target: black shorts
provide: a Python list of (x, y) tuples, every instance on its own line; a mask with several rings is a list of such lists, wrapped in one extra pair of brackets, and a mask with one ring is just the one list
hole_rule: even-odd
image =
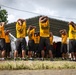
[(20, 51), (21, 50), (26, 50), (26, 42), (25, 38), (17, 38), (16, 45), (16, 50)]
[(76, 40), (73, 40), (69, 39), (69, 52), (71, 53), (72, 52), (76, 52)]
[(11, 44), (10, 43), (6, 43), (6, 52), (10, 52), (11, 50)]
[(67, 44), (61, 44), (61, 53), (67, 53)]
[(34, 47), (35, 47), (34, 52), (38, 52), (39, 48), (39, 44), (35, 44)]
[(1, 38), (0, 39), (0, 50), (5, 50), (6, 49), (5, 44), (5, 39)]
[(28, 44), (29, 51), (34, 51), (35, 47), (34, 44), (34, 40), (30, 40), (29, 39)]
[(46, 50), (50, 50), (50, 41), (49, 37), (40, 37), (40, 41), (39, 48), (40, 51), (44, 50), (44, 47), (46, 47)]

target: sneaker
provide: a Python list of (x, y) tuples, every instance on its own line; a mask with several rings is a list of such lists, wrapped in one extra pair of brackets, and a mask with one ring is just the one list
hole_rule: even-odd
[(29, 57), (29, 60), (33, 60), (32, 56), (30, 59)]
[(65, 58), (62, 58), (62, 60), (65, 60)]
[(71, 58), (70, 61), (73, 61), (73, 58)]
[(2, 58), (0, 59), (3, 61), (6, 59)]
[(22, 58), (22, 60), (26, 60), (26, 58)]
[(14, 61), (18, 60), (16, 59), (18, 58), (14, 57)]
[(42, 61), (44, 61), (44, 58), (41, 58)]

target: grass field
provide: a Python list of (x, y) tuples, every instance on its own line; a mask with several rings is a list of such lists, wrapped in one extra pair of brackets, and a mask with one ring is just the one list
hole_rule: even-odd
[(6, 60), (8, 61), (0, 61), (0, 70), (20, 70), (24, 69), (31, 70), (40, 70), (53, 69), (76, 69), (76, 62), (70, 61), (10, 61)]

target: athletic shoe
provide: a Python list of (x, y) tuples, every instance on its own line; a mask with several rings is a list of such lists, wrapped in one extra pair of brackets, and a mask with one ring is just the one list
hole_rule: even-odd
[(44, 61), (44, 58), (41, 58), (42, 61)]
[(32, 57), (28, 59), (30, 60), (35, 60), (32, 58)]
[(18, 60), (16, 59), (18, 58), (14, 57), (14, 61)]
[(2, 58), (0, 59), (3, 61), (6, 59)]
[(26, 58), (22, 58), (22, 60), (26, 60)]
[(62, 60), (65, 60), (65, 58), (62, 58)]

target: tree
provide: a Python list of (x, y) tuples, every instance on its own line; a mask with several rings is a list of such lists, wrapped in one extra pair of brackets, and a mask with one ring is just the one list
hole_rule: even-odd
[(0, 22), (6, 22), (7, 24), (8, 20), (7, 21), (8, 16), (7, 11), (5, 9), (1, 9), (1, 6), (0, 9)]

